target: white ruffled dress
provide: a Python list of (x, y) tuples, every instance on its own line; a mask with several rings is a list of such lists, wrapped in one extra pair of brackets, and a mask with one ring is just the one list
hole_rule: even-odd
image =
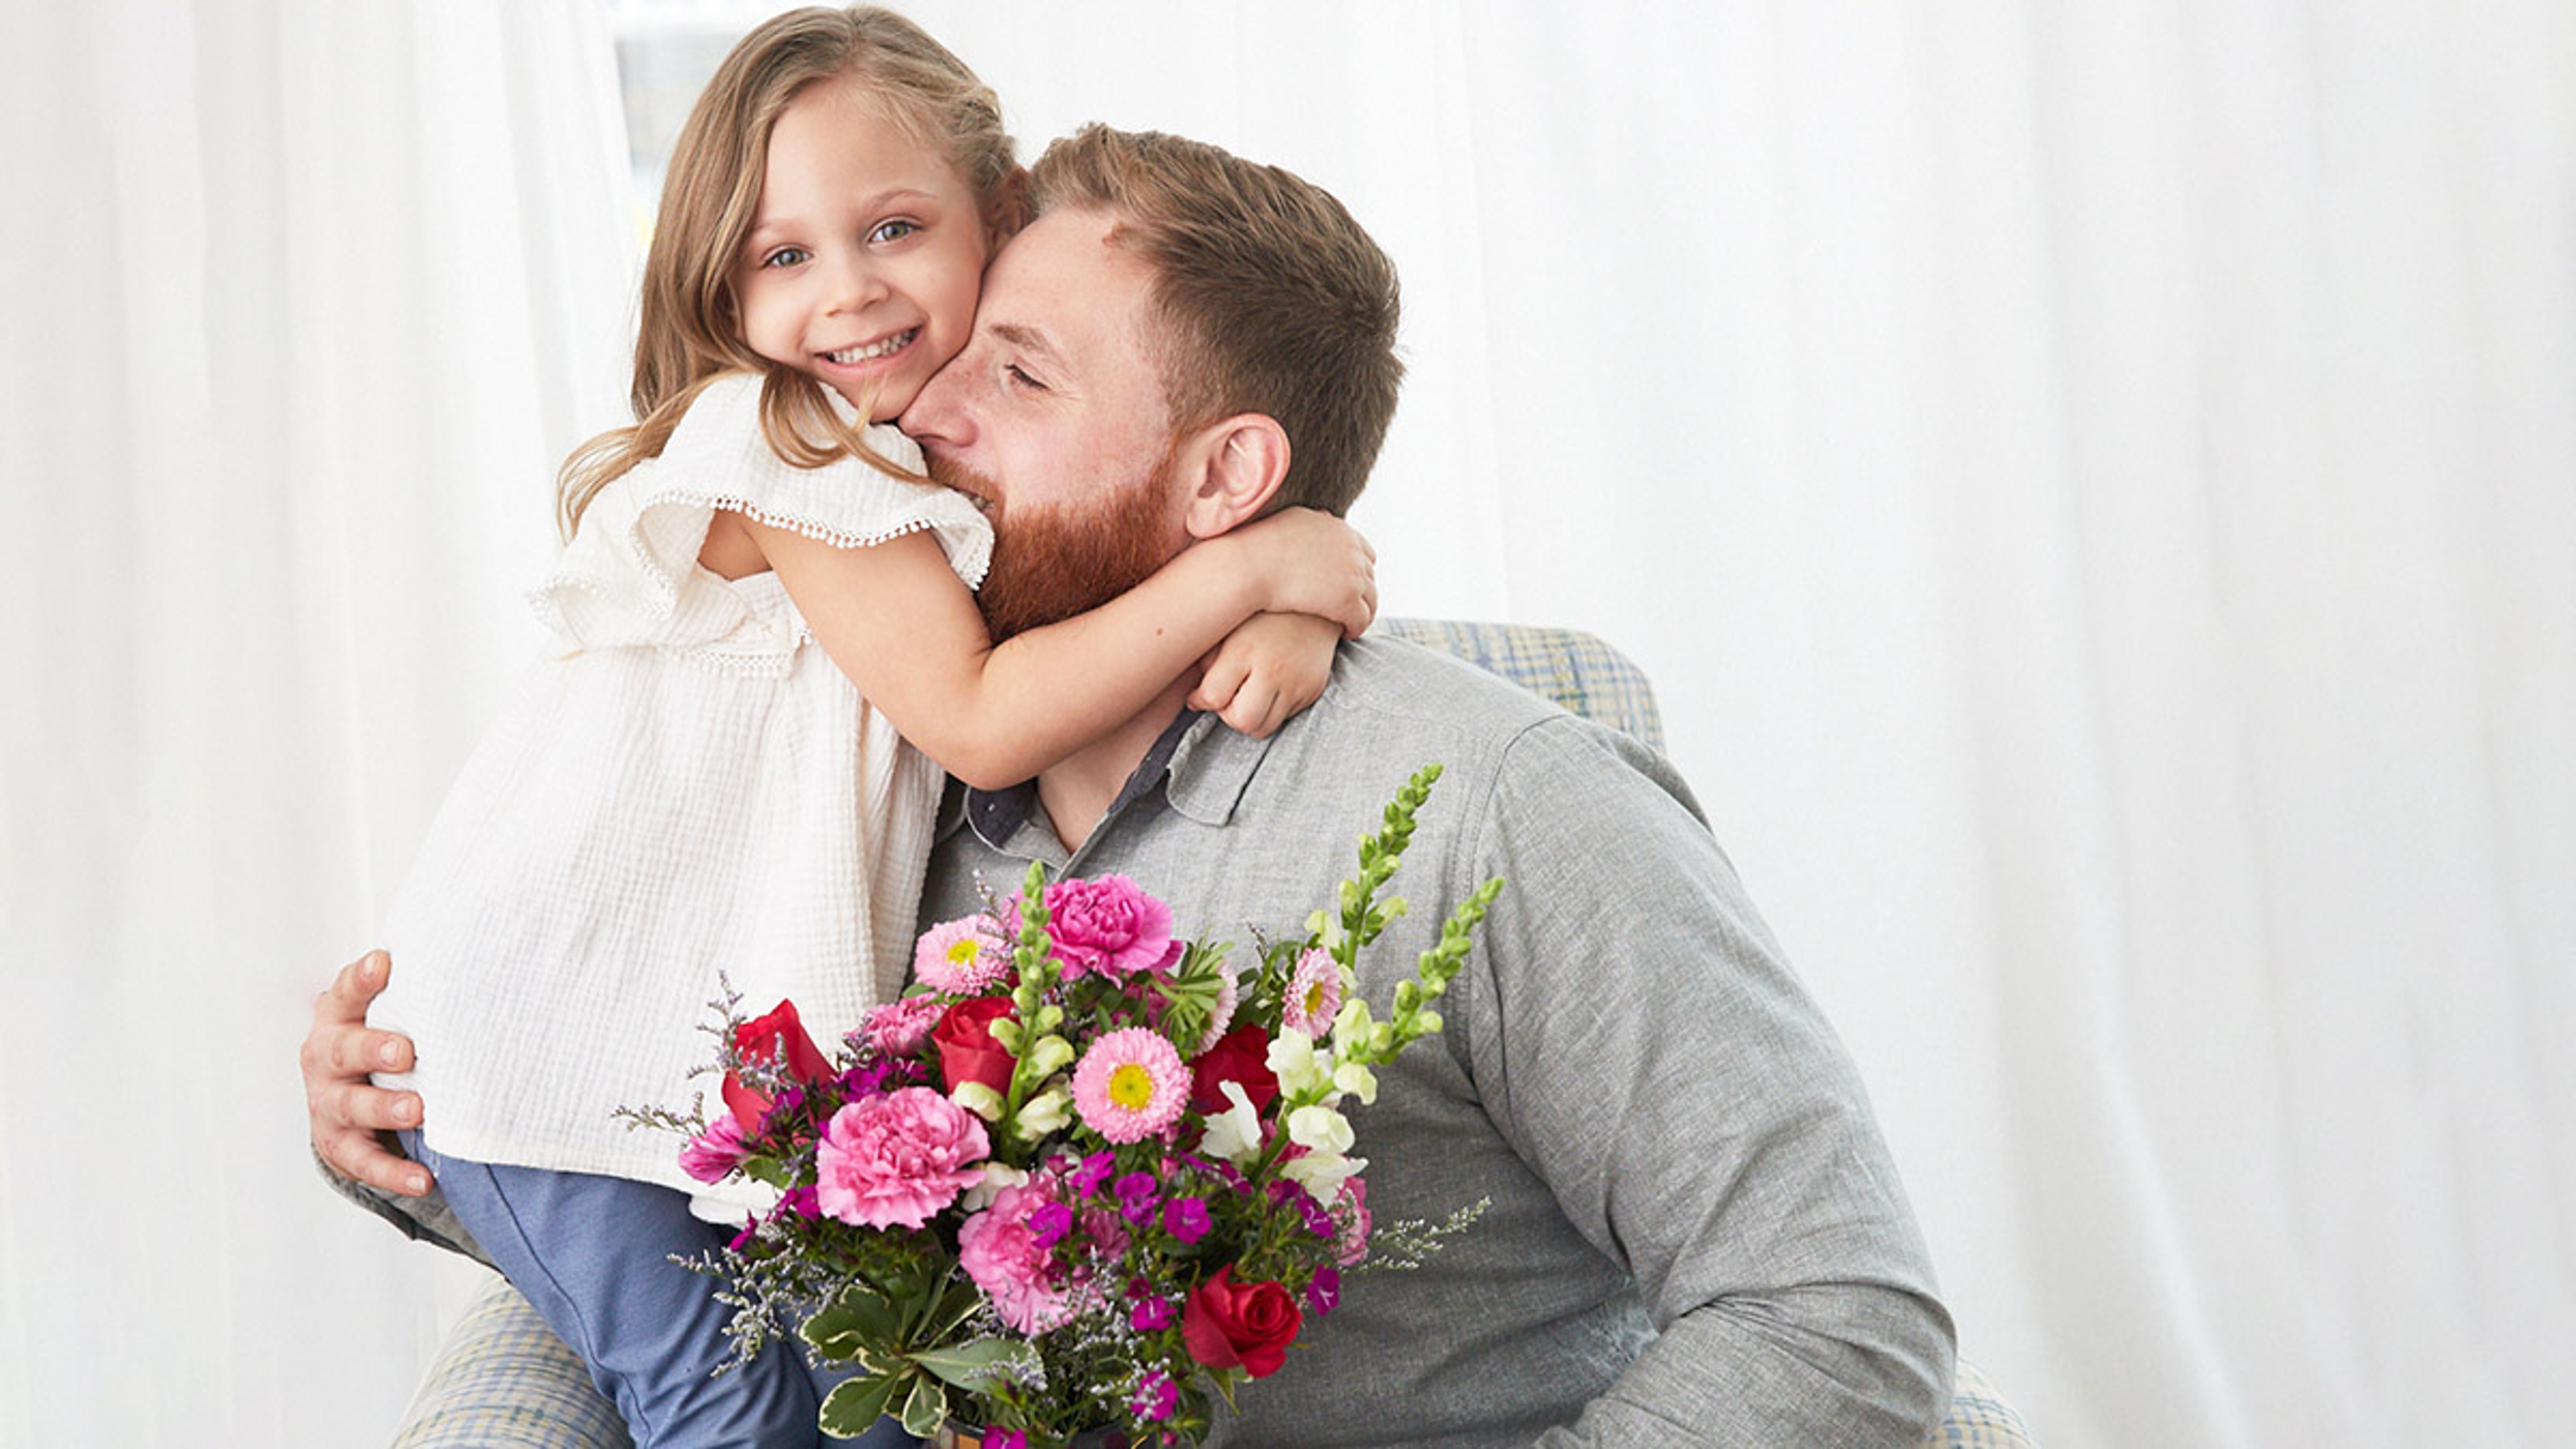
[[(752, 1013), (791, 997), (825, 1049), (901, 988), (943, 779), (939, 767), (904, 742), (825, 656), (772, 574), (725, 581), (696, 562), (715, 509), (729, 509), (850, 548), (929, 529), (967, 586), (980, 585), (992, 547), (988, 522), (958, 493), (893, 479), (856, 460), (797, 470), (772, 453), (759, 427), (757, 378), (718, 381), (696, 401), (662, 454), (611, 482), (591, 503), (555, 574), (531, 599), (562, 645), (520, 685), (452, 788), (385, 923), (395, 969), (370, 1019), (414, 1038), (417, 1070), (378, 1080), (423, 1093), (428, 1143), (447, 1156), (663, 1183), (698, 1197), (701, 1208), (760, 1205), (760, 1190), (711, 1191), (678, 1171), (676, 1137), (627, 1128), (616, 1107), (682, 1106), (714, 1084), (690, 1073), (714, 1059), (710, 1006), (725, 972)], [(891, 427), (867, 434), (886, 458), (918, 467), (918, 450)]]

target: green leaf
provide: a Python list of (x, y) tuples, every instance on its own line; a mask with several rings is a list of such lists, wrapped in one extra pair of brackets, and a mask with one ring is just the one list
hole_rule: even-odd
[(893, 1375), (874, 1375), (846, 1380), (836, 1386), (823, 1401), (818, 1412), (818, 1424), (826, 1432), (838, 1438), (855, 1438), (864, 1433), (885, 1415), (904, 1379)]
[(981, 1301), (979, 1291), (970, 1283), (952, 1283), (942, 1296), (932, 1303), (920, 1329), (914, 1334), (915, 1341), (937, 1341), (955, 1330), (975, 1309)]
[(946, 1393), (936, 1381), (926, 1376), (916, 1377), (901, 1410), (900, 1418), (904, 1430), (918, 1438), (927, 1439), (934, 1435), (947, 1418), (948, 1406)]
[(852, 1284), (831, 1304), (807, 1317), (799, 1334), (827, 1360), (845, 1362), (855, 1358), (862, 1347), (893, 1349), (901, 1348), (901, 1314), (893, 1303), (862, 1284)]
[(1022, 1342), (997, 1336), (984, 1338), (947, 1348), (926, 1350), (913, 1355), (913, 1361), (930, 1374), (971, 1393), (984, 1391), (998, 1378), (1021, 1383), (1035, 1363), (1035, 1354)]

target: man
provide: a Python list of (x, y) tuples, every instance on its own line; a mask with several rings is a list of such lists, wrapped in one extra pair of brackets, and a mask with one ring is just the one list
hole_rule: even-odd
[[(1360, 1276), (1279, 1373), (1244, 1390), (1234, 1442), (1266, 1444), (1901, 1444), (1916, 1441), (1946, 1405), (1953, 1343), (1917, 1233), (1852, 1067), (1785, 966), (1679, 781), (1651, 751), (1472, 669), (1395, 643), (1346, 644), (1324, 699), (1263, 742), (1186, 711), (1180, 685), (1111, 736), (1015, 791), (954, 793), (921, 908), (925, 922), (974, 910), (978, 875), (1007, 888), (1035, 857), (1059, 873), (1134, 875), (1201, 931), (1292, 935), (1354, 864), (1349, 844), (1416, 767), (1445, 764), (1395, 885), (1415, 903), (1365, 963), (1361, 989), (1380, 1014), (1453, 903), (1490, 875), (1507, 879), (1473, 957), (1442, 1003), (1447, 1030), (1384, 1073), (1379, 1102), (1355, 1112), (1376, 1220), (1437, 1219), (1482, 1198), (1491, 1209), (1416, 1271)], [(1294, 178), (1183, 140), (1091, 129), (1051, 147), (1032, 175), (1038, 218), (995, 259), (969, 347), (927, 386), (904, 420), (944, 479), (985, 501), (998, 535), (986, 604), (998, 632), (1067, 615), (1125, 588), (1176, 550), (1290, 501), (1343, 509), (1366, 475), (1394, 402), (1395, 280), (1383, 257), (1332, 198)], [(306, 1055), (317, 1151), (348, 1174), (391, 1188), (426, 1175), (382, 1151), (375, 1132), (418, 1121), (418, 1101), (366, 1088), (352, 1074), (403, 1057), (408, 1045), (362, 1026), (380, 972), (361, 962), (322, 999)]]

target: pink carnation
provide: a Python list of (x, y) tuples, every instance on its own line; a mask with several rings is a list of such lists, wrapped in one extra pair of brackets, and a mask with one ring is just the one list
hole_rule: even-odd
[(1145, 892), (1130, 878), (1111, 874), (1094, 880), (1062, 880), (1046, 886), (1045, 902), (1050, 914), (1048, 931), (1068, 981), (1092, 971), (1119, 978), (1171, 968), (1177, 961), (1183, 944), (1173, 938), (1173, 916), (1168, 906)]
[(1041, 1246), (1030, 1217), (1053, 1201), (1042, 1187), (1034, 1183), (1002, 1188), (988, 1208), (965, 1219), (959, 1234), (959, 1262), (1008, 1326), (1020, 1333), (1045, 1333), (1071, 1320), (1079, 1310), (1077, 1296), (1068, 1290), (1048, 1248)]
[(816, 1151), (818, 1207), (826, 1214), (854, 1226), (919, 1228), (935, 1213), (951, 1204), (963, 1189), (983, 1180), (979, 1164), (990, 1151), (983, 1123), (932, 1088), (908, 1087), (847, 1105), (834, 1114)]
[(923, 932), (917, 943), (913, 966), (915, 978), (935, 991), (950, 995), (966, 996), (981, 995), (1003, 980), (1011, 968), (1008, 954), (995, 939), (990, 921), (980, 914), (938, 924)]
[(1132, 1143), (1171, 1127), (1190, 1100), (1193, 1077), (1170, 1042), (1152, 1030), (1130, 1027), (1108, 1033), (1096, 1041), (1076, 1066), (1073, 1081), (1074, 1104), (1083, 1122), (1111, 1143)]
[(1309, 948), (1299, 958), (1282, 1005), (1282, 1026), (1318, 1038), (1328, 1034), (1343, 1002), (1340, 969), (1336, 961), (1324, 951)]
[(684, 1172), (695, 1180), (711, 1184), (723, 1180), (748, 1154), (742, 1123), (728, 1112), (717, 1117), (680, 1151), (679, 1164)]
[(914, 1056), (929, 1042), (931, 1032), (946, 1009), (946, 1004), (936, 996), (919, 995), (905, 998), (874, 1008), (865, 1019), (863, 1031), (868, 1042), (879, 1051), (891, 1056)]

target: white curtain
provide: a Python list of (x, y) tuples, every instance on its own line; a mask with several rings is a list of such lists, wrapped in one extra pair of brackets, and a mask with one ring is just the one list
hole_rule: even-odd
[(6, 588), (0, 1033), (0, 1445), (379, 1444), (390, 1434), (433, 1338), (429, 1258), (328, 1195), (308, 1165), (294, 1060), (314, 990), (368, 941), (381, 900), (471, 736), (473, 715), (532, 645), (512, 593), (549, 555), (551, 466), (619, 410), (633, 271), (613, 54), (595, 8), (508, 2), (13, 4), (1, 29), (0, 456), (13, 544)]
[[(948, 4), (906, 7), (997, 84), (1029, 149), (1085, 118), (1201, 135), (1330, 185), (1393, 252), (1407, 283), (1408, 395), (1360, 522), (1380, 545), (1389, 610), (1590, 627), (1655, 675), (1676, 760), (1869, 1078), (1973, 1357), (2055, 1445), (2550, 1444), (2576, 1419), (2576, 765), (2576, 17), (2552, 0), (2304, 6), (2269, 0), (2073, 5)], [(8, 1056), (0, 1062), (0, 1440), (347, 1443), (391, 1424), (432, 1328), (419, 1258), (308, 1181), (289, 1062), (311, 989), (357, 949), (491, 689), (533, 644), (510, 596), (547, 547), (545, 470), (615, 399), (631, 275), (600, 113), (612, 85), (598, 28), (552, 11), (430, 5), (31, 16), (0, 59), (9, 169), (5, 460), (21, 527), (6, 712)], [(769, 6), (643, 4), (646, 25), (737, 31)]]

